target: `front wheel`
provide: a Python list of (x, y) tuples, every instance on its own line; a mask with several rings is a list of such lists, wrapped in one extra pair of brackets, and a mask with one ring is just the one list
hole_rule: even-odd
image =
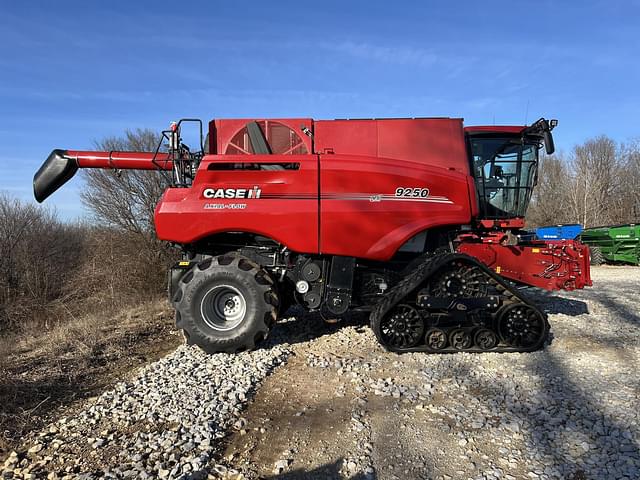
[(605, 263), (605, 259), (601, 249), (599, 247), (591, 246), (590, 248), (589, 246), (590, 252), (590, 264), (596, 266), (603, 265), (601, 264)]
[(252, 349), (266, 338), (277, 317), (278, 299), (274, 283), (269, 274), (253, 261), (236, 253), (207, 258), (197, 264), (180, 279), (173, 303), (176, 309), (176, 325), (184, 330), (188, 343), (197, 345), (208, 353), (225, 352), (232, 353)]

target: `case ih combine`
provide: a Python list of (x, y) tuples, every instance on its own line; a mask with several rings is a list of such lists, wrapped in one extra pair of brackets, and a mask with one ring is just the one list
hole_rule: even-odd
[[(306, 119), (252, 120), (214, 120), (209, 123), (207, 141), (203, 141), (201, 121), (185, 119), (163, 132), (157, 152), (105, 152), (54, 150), (34, 177), (34, 194), (40, 203), (82, 168), (161, 170), (170, 182), (154, 212), (157, 236), (182, 248), (183, 258), (169, 273), (169, 296), (176, 310), (176, 323), (191, 341), (208, 352), (249, 350), (267, 336), (279, 313), (295, 303), (328, 319), (338, 318), (349, 310), (369, 311), (371, 326), (381, 344), (391, 351), (449, 352), (454, 351), (532, 351), (542, 346), (550, 329), (545, 314), (524, 296), (516, 284), (566, 291), (590, 285), (588, 248), (575, 240), (522, 242), (518, 237), (536, 179), (539, 148), (554, 152), (551, 130), (558, 122), (541, 119), (530, 126), (497, 126), (463, 127), (462, 119), (449, 118), (318, 120)], [(200, 128), (200, 144), (195, 152), (182, 143), (181, 131), (189, 121)]]

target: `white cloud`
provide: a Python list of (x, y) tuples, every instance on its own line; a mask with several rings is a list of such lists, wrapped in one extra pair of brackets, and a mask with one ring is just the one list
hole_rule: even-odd
[(416, 48), (409, 46), (385, 46), (375, 45), (368, 43), (359, 43), (348, 41), (338, 43), (321, 43), (320, 47), (330, 50), (350, 55), (358, 58), (375, 60), (384, 63), (406, 65), (414, 65), (424, 67), (428, 67), (433, 65), (440, 59), (434, 52), (426, 49)]

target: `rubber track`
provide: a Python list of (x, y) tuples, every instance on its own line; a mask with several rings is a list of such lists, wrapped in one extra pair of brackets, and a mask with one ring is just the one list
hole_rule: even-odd
[[(461, 351), (475, 353), (500, 352), (530, 352), (540, 349), (544, 344), (548, 335), (549, 327), (547, 315), (540, 311), (532, 301), (494, 272), (474, 258), (465, 254), (451, 253), (435, 254), (416, 267), (414, 271), (405, 277), (393, 287), (386, 294), (374, 308), (370, 316), (370, 324), (379, 342), (389, 351), (398, 352), (457, 353)], [(546, 331), (542, 341), (531, 347), (525, 348), (521, 347), (499, 346), (489, 350), (484, 350), (474, 347), (462, 350), (457, 350), (450, 347), (440, 350), (434, 350), (425, 345), (406, 348), (397, 348), (385, 344), (380, 335), (380, 323), (386, 314), (420, 287), (430, 276), (448, 263), (454, 262), (460, 260), (469, 265), (479, 268), (493, 282), (493, 286), (501, 293), (503, 304), (518, 303), (514, 299), (535, 309), (545, 320)]]

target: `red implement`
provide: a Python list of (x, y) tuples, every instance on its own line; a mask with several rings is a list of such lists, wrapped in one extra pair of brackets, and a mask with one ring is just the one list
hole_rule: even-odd
[(493, 243), (479, 243), (463, 242), (457, 247), (458, 252), (467, 254), (476, 258), (500, 275), (518, 282), (548, 290), (572, 290), (592, 286), (590, 275), (588, 246), (573, 240), (537, 242), (531, 245), (504, 245)]

